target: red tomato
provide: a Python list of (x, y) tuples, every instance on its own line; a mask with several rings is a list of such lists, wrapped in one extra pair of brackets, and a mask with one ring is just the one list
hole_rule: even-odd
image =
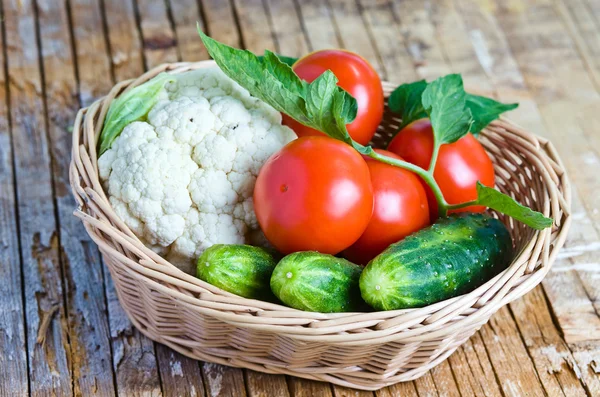
[(353, 244), (362, 234), (370, 220), (373, 210), (373, 194), (367, 165), (359, 153), (345, 143), (324, 136), (300, 138), (288, 144), (268, 160), (260, 170), (254, 189), (254, 208), (259, 223), (268, 240), (282, 253), (312, 250), (330, 254), (336, 254)]
[[(472, 134), (468, 134), (452, 144), (441, 145), (434, 171), (434, 177), (439, 186), (446, 201), (451, 204), (457, 204), (477, 199), (476, 184), (477, 180), (487, 186), (493, 187), (495, 178), (493, 165), (484, 148)], [(388, 147), (390, 151), (399, 155), (407, 161), (426, 169), (429, 167), (433, 149), (433, 132), (430, 121), (426, 118), (412, 122), (402, 129), (394, 138)], [(427, 188), (431, 215), (433, 220), (437, 218), (437, 203), (431, 191)], [(485, 211), (485, 206), (471, 206), (460, 209), (449, 212), (481, 212)]]
[[(335, 49), (312, 52), (299, 60), (293, 65), (293, 69), (304, 81), (311, 82), (327, 70), (331, 70), (339, 80), (338, 85), (352, 95), (357, 101), (358, 108), (357, 116), (353, 122), (347, 125), (348, 132), (355, 141), (365, 145), (371, 140), (382, 119), (384, 107), (384, 99), (381, 81), (375, 70), (365, 59), (354, 53), (348, 51)], [(293, 129), (299, 137), (306, 136), (323, 135), (319, 131), (303, 125), (283, 114), (283, 123)]]
[[(368, 158), (367, 163), (370, 173), (374, 199), (374, 209), (372, 217), (367, 227), (359, 239), (343, 253), (347, 258), (355, 263), (366, 265), (371, 260), (391, 244), (424, 227), (429, 224), (429, 208), (425, 190), (420, 179), (412, 172)], [(378, 153), (394, 158), (401, 159), (398, 155), (384, 150), (376, 149)]]

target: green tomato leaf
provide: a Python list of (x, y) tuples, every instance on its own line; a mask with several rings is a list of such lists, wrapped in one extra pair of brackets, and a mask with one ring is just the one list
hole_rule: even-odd
[(436, 145), (455, 142), (463, 136), (467, 134), (473, 122), (471, 112), (466, 106), (466, 94), (464, 90), (462, 78), (459, 74), (452, 74), (439, 78), (428, 84), (422, 95), (422, 104), (431, 121)]
[(493, 188), (488, 187), (477, 181), (477, 204), (483, 205), (509, 216), (537, 230), (541, 230), (546, 228), (552, 226), (553, 222), (551, 218), (546, 217), (540, 212), (534, 211), (527, 207), (520, 204), (510, 197)]
[(302, 94), (306, 83), (299, 78), (292, 69), (291, 66), (282, 61), (275, 53), (265, 50), (265, 54), (262, 58), (262, 62), (264, 66), (279, 82), (288, 82), (288, 89), (300, 95)]
[(484, 128), (503, 113), (514, 109), (518, 107), (518, 103), (506, 104), (502, 103), (490, 98), (471, 94), (467, 94), (466, 99), (466, 105), (471, 111), (474, 121), (470, 128), (470, 132), (476, 135)]
[[(279, 54), (275, 54), (279, 59), (279, 60), (288, 65), (291, 67), (292, 67), (294, 63), (298, 61), (299, 58), (291, 57)], [(262, 60), (265, 57), (262, 55), (257, 57), (260, 59), (258, 60)]]
[(396, 88), (391, 94), (388, 100), (388, 105), (391, 111), (401, 116), (402, 122), (399, 129), (400, 129), (414, 121), (428, 116), (424, 108), (421, 100), (423, 92), (426, 88), (428, 84), (425, 80), (404, 84), (403, 84)]
[(152, 108), (158, 101), (161, 95), (164, 91), (164, 87), (167, 82), (175, 81), (174, 76), (166, 73), (161, 73), (150, 80), (130, 90), (124, 94), (116, 98), (111, 104), (105, 118), (103, 128), (99, 138), (99, 155), (101, 155), (110, 148), (115, 139), (119, 136), (125, 127), (132, 122), (144, 119)]
[(301, 80), (294, 72), (288, 63), (272, 52), (266, 51), (262, 57), (258, 57), (251, 52), (230, 47), (207, 36), (198, 28), (198, 32), (209, 53), (223, 72), (246, 89), (254, 96), (273, 106), (277, 110), (286, 114), (304, 125), (323, 132), (333, 138), (351, 143), (351, 139), (345, 126), (355, 119), (357, 111), (356, 100), (349, 94), (337, 85), (337, 79), (331, 71), (327, 71), (310, 83)]

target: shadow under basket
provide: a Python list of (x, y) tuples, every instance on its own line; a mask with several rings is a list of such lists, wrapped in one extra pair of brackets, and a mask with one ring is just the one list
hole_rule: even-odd
[[(242, 298), (221, 290), (181, 271), (143, 245), (113, 211), (99, 181), (96, 143), (109, 105), (117, 96), (163, 72), (180, 73), (193, 69), (216, 66), (211, 60), (202, 62), (166, 64), (153, 69), (137, 79), (123, 82), (115, 86), (108, 95), (78, 113), (74, 127), (70, 176), (73, 193), (79, 206), (75, 213), (83, 222), (88, 233), (97, 244), (110, 271), (120, 302), (133, 323), (143, 334), (187, 356), (200, 360), (269, 373), (286, 374), (366, 390), (375, 390), (399, 382), (413, 380), (444, 360), (481, 327), (502, 306), (518, 298), (539, 284), (549, 270), (565, 240), (571, 221), (570, 211), (571, 201), (569, 182), (562, 163), (551, 143), (503, 119), (495, 121), (482, 132), (480, 138), (495, 166), (497, 188), (520, 202), (554, 219), (554, 226), (539, 232), (502, 215), (497, 215), (509, 229), (515, 245), (515, 256), (509, 267), (499, 275), (470, 293), (422, 308), (381, 312), (328, 314), (305, 312), (275, 304)], [(375, 146), (384, 146), (397, 130), (400, 121), (387, 109), (374, 141)], [(396, 85), (384, 82), (386, 98)]]

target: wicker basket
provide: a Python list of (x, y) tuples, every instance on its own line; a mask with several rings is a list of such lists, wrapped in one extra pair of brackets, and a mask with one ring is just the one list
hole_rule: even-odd
[[(555, 220), (553, 228), (537, 231), (500, 215), (512, 234), (516, 247), (516, 255), (509, 268), (471, 293), (422, 308), (382, 312), (325, 314), (304, 312), (275, 304), (246, 299), (230, 294), (184, 273), (144, 246), (114, 213), (100, 184), (97, 167), (96, 143), (108, 107), (116, 96), (164, 71), (175, 73), (216, 65), (211, 61), (204, 62), (167, 64), (153, 69), (136, 80), (122, 82), (113, 88), (108, 95), (78, 113), (74, 126), (72, 158), (70, 173), (72, 189), (79, 206), (75, 213), (83, 222), (88, 233), (99, 247), (114, 281), (120, 302), (136, 327), (150, 338), (195, 359), (270, 373), (286, 374), (334, 383), (359, 389), (374, 390), (399, 382), (413, 380), (444, 360), (483, 325), (499, 308), (523, 295), (537, 285), (547, 273), (564, 241), (571, 222), (569, 182), (560, 159), (551, 143), (504, 120), (494, 121), (482, 134), (482, 142), (495, 164), (497, 188)], [(376, 145), (386, 143), (397, 129), (399, 121), (388, 110), (374, 140)], [(394, 87), (393, 83), (384, 83), (386, 97)]]

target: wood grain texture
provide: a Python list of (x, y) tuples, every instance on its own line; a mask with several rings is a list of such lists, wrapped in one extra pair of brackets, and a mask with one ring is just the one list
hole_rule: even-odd
[(116, 375), (116, 384), (119, 394), (130, 396), (156, 397), (163, 396), (162, 392), (154, 344), (151, 340), (142, 335), (132, 324), (118, 301), (117, 294), (111, 278), (105, 280), (111, 340), (113, 352), (113, 370)]
[[(22, 296), (22, 280), (21, 265), (19, 253), (19, 238), (16, 208), (16, 195), (14, 183), (15, 174), (13, 164), (12, 142), (9, 118), (7, 80), (4, 66), (6, 61), (3, 50), (0, 54), (0, 64), (4, 67), (0, 69), (0, 288), (2, 295), (0, 302), (0, 365), (0, 395), (4, 397), (28, 395), (28, 375), (26, 342), (25, 338), (24, 307)], [(4, 30), (0, 28), (0, 43), (4, 43)]]
[(383, 74), (383, 69), (381, 65), (380, 59), (374, 45), (373, 40), (361, 14), (358, 4), (355, 0), (329, 0), (333, 17), (334, 25), (337, 31), (337, 34), (341, 42), (342, 47), (358, 53), (370, 63), (379, 74)]
[(364, 19), (373, 37), (374, 45), (377, 50), (382, 61), (383, 76), (389, 81), (400, 83), (411, 82), (417, 80), (416, 66), (407, 50), (404, 39), (397, 22), (398, 18), (392, 7), (393, 0), (377, 0), (373, 1), (365, 0), (361, 0), (360, 3), (362, 7)]
[(137, 0), (137, 5), (140, 21), (140, 26), (145, 64), (147, 69), (157, 66), (163, 63), (178, 61), (177, 46), (177, 41), (175, 35), (168, 17), (165, 1)]
[(202, 11), (204, 16), (205, 16), (206, 28), (210, 36), (228, 45), (240, 48), (242, 45), (238, 31), (234, 12), (230, 1), (214, 0), (201, 0)]
[(277, 48), (271, 28), (271, 23), (265, 4), (262, 0), (235, 0), (235, 14), (237, 17), (242, 37), (241, 38), (244, 44), (244, 48), (261, 55), (266, 48), (273, 51)]
[(250, 370), (245, 370), (245, 382), (249, 397), (289, 397), (289, 392), (285, 375), (275, 375), (262, 373)]
[(449, 359), (449, 363), (453, 371), (458, 388), (462, 396), (479, 396), (483, 395), (497, 397), (503, 396), (501, 391), (484, 345), (480, 333), (476, 333), (473, 337), (459, 348)]
[(243, 373), (241, 369), (210, 363), (202, 363), (202, 371), (205, 381), (206, 395), (210, 397), (243, 397), (247, 396)]
[(157, 344), (156, 349), (157, 359), (159, 363), (161, 380), (163, 393), (166, 396), (183, 396), (194, 397), (205, 396), (205, 387), (199, 362), (184, 356), (161, 344)]
[(411, 57), (418, 76), (425, 79), (430, 80), (446, 74), (450, 73), (450, 68), (441, 47), (435, 25), (434, 25), (429, 7), (420, 0), (409, 0), (400, 2), (392, 2), (395, 13), (400, 16), (399, 20), (400, 24), (400, 32), (403, 37), (406, 48)]
[[(600, 115), (587, 109), (600, 106), (600, 97), (577, 51), (575, 44), (561, 22), (552, 2), (540, 1), (535, 3), (528, 2), (518, 9), (501, 8), (494, 11), (500, 26), (505, 33), (510, 50), (523, 73), (523, 79), (537, 104), (545, 127), (544, 135), (553, 141), (560, 152), (579, 154), (565, 157), (565, 165), (573, 177), (573, 183), (579, 188), (574, 193), (576, 201), (578, 195), (583, 204), (591, 214), (598, 203), (595, 195), (588, 194), (600, 188), (596, 173), (589, 166), (589, 161), (599, 161), (598, 154), (591, 149), (581, 126), (581, 117), (585, 115), (590, 123), (596, 123)], [(598, 331), (599, 322), (597, 302), (600, 295), (600, 286), (592, 278), (593, 273), (583, 271), (574, 266), (571, 271), (551, 273), (543, 282), (567, 341), (573, 342), (599, 338)], [(537, 40), (532, 42), (527, 36), (526, 28), (537, 27)], [(552, 47), (538, 45), (541, 42), (553, 42)]]
[(322, 382), (315, 381), (297, 378), (295, 377), (289, 377), (288, 381), (290, 393), (292, 397), (332, 397), (333, 395), (331, 387), (329, 384)]
[(73, 123), (79, 105), (73, 55), (71, 49), (70, 31), (66, 9), (56, 2), (38, 2), (38, 20), (41, 42), (41, 58), (44, 74), (46, 105), (46, 123), (50, 140), (49, 147), (52, 154), (52, 172), (56, 210), (59, 222), (60, 252), (68, 318), (69, 341), (71, 353), (70, 363), (73, 374), (73, 394), (89, 396), (110, 396), (115, 394), (113, 375), (111, 368), (111, 355), (103, 285), (102, 265), (98, 251), (82, 225), (71, 213), (77, 205), (70, 191), (69, 178), (69, 168), (71, 148), (71, 136), (68, 129)]
[(327, 1), (311, 0), (298, 1), (298, 7), (308, 42), (309, 48), (313, 51), (322, 49), (337, 48), (341, 48), (340, 39), (334, 25), (332, 13)]
[[(136, 77), (143, 71), (144, 64), (142, 47), (140, 34), (137, 25), (136, 21), (133, 1), (113, 0), (103, 0), (103, 10), (107, 29), (108, 43), (110, 50), (110, 59), (115, 80), (120, 81)], [(98, 27), (94, 30), (98, 33)]]
[[(65, 309), (61, 275), (59, 245), (50, 168), (51, 164), (44, 114), (43, 87), (38, 54), (37, 29), (33, 2), (27, 1), (5, 0), (3, 4), (6, 40), (9, 99), (12, 125), (11, 131), (14, 150), (15, 174), (18, 206), (21, 254), (22, 260), (30, 386), (31, 395), (45, 395), (53, 393), (67, 396), (72, 395), (71, 351), (68, 336), (67, 314)], [(39, 327), (46, 313), (53, 312), (43, 345), (36, 342)]]
[(174, 27), (178, 51), (180, 60), (185, 61), (198, 61), (210, 58), (197, 33), (196, 22), (201, 22), (201, 16), (199, 12), (198, 2), (195, 0), (169, 0), (170, 13)]
[(505, 395), (514, 396), (526, 395), (533, 396), (545, 396), (544, 388), (540, 382), (539, 377), (517, 330), (508, 308), (504, 307), (493, 316), (488, 324), (484, 325), (480, 331), (492, 365)]
[[(106, 83), (111, 80), (111, 63), (108, 54), (107, 42), (103, 29), (103, 23), (100, 0), (71, 0), (69, 9), (72, 28), (72, 37), (79, 82), (78, 89), (79, 101), (82, 106), (88, 106), (101, 95), (106, 93)], [(61, 7), (57, 2), (56, 8)]]
[(285, 55), (293, 57), (301, 57), (309, 52), (308, 43), (303, 31), (298, 13), (293, 0), (265, 0), (266, 2), (278, 51)]

